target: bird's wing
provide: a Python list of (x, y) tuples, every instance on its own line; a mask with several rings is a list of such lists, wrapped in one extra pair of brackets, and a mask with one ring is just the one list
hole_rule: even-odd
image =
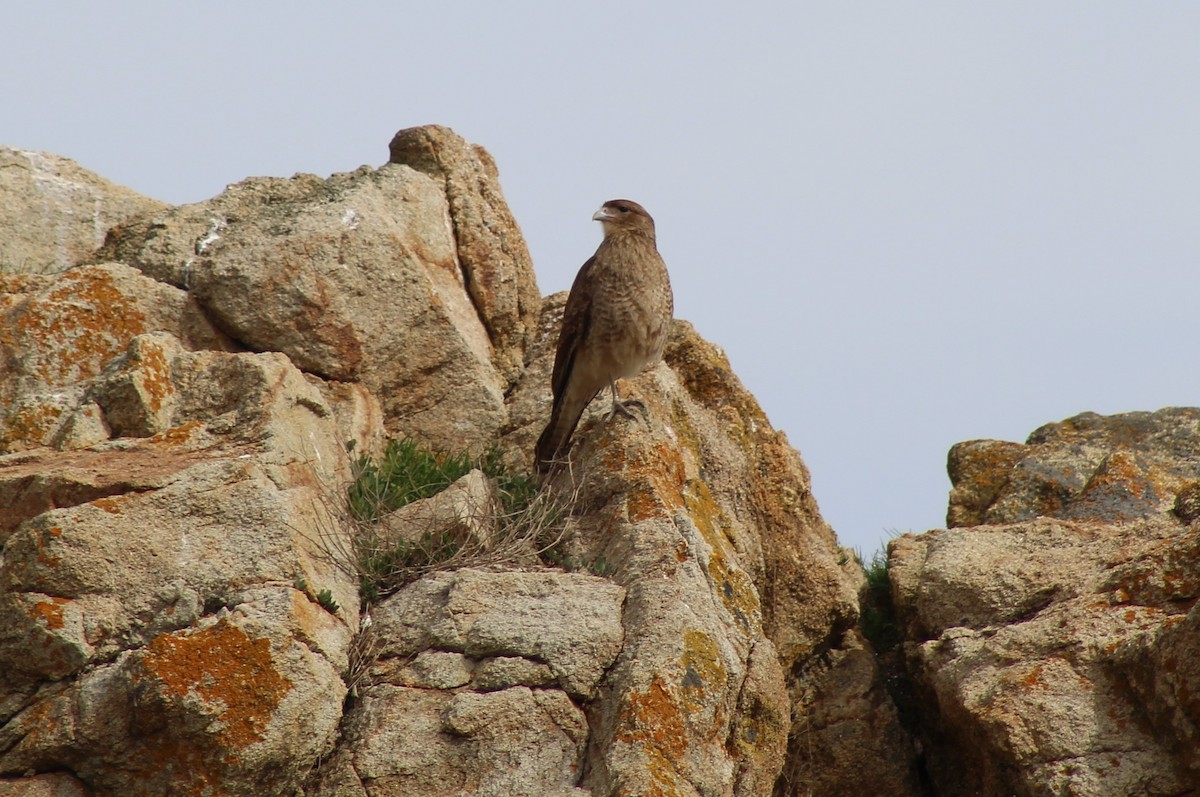
[(582, 266), (573, 283), (565, 308), (553, 369), (551, 383), (553, 396), (557, 399), (563, 394), (574, 364), (575, 356), (587, 334), (590, 325), (592, 300), (591, 271), (596, 258), (593, 256)]

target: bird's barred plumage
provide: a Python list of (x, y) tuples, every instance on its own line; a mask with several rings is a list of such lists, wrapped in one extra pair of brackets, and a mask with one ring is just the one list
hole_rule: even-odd
[(576, 277), (567, 300), (551, 380), (553, 399), (551, 417), (536, 446), (536, 459), (539, 472), (546, 472), (566, 455), (572, 435), (585, 407), (607, 386), (613, 390), (613, 413), (623, 409), (616, 398), (615, 380), (634, 376), (660, 359), (673, 315), (673, 297), (665, 264), (657, 250), (653, 218), (639, 205), (626, 199), (606, 202), (592, 218), (603, 223), (604, 239), (593, 256), (583, 265)]

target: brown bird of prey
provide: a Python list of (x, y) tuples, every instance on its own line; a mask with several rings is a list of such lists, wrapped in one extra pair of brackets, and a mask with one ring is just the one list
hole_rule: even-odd
[(551, 380), (553, 403), (551, 417), (536, 446), (537, 469), (542, 473), (549, 471), (552, 463), (563, 459), (583, 410), (607, 385), (612, 391), (613, 405), (606, 419), (611, 419), (617, 412), (633, 417), (627, 406), (618, 399), (615, 380), (635, 376), (660, 359), (673, 315), (673, 296), (665, 263), (657, 251), (654, 221), (641, 205), (624, 199), (607, 201), (592, 217), (603, 224), (604, 238), (594, 255), (580, 268), (567, 299)]

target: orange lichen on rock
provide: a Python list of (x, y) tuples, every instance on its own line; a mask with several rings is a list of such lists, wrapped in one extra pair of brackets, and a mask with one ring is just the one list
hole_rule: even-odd
[(142, 386), (145, 392), (147, 405), (153, 412), (157, 412), (161, 409), (166, 398), (173, 390), (170, 377), (171, 372), (170, 365), (162, 349), (156, 345), (146, 345), (141, 347), (140, 357), (141, 361), (140, 371)]
[(146, 331), (146, 317), (133, 301), (116, 287), (112, 274), (98, 267), (85, 266), (68, 272), (59, 281), (59, 285), (40, 302), (28, 304), (15, 320), (20, 339), (26, 342), (37, 341), (53, 354), (39, 358), (37, 376), (49, 385), (59, 386), (97, 375), (107, 363), (122, 352), (133, 337)]
[(38, 441), (56, 429), (64, 412), (64, 408), (51, 403), (34, 403), (23, 405), (8, 413), (4, 420), (4, 439)]
[(629, 693), (626, 707), (619, 718), (620, 726), (615, 737), (616, 742), (631, 744), (639, 747), (646, 760), (646, 771), (651, 780), (645, 797), (674, 797), (680, 793), (678, 783), (681, 779), (676, 766), (685, 753), (687, 736), (683, 710), (661, 679), (656, 678), (646, 691)]
[(45, 628), (52, 630), (60, 629), (64, 626), (63, 613), (63, 606), (70, 602), (66, 598), (46, 596), (44, 600), (33, 603), (31, 607), (36, 618), (41, 621)]
[(222, 619), (214, 625), (191, 634), (163, 634), (151, 642), (141, 663), (145, 673), (159, 682), (164, 692), (181, 698), (193, 694), (217, 708), (221, 722), (220, 738), (227, 747), (236, 750), (260, 741), (273, 713), (292, 686), (291, 681), (275, 669), (268, 638), (251, 639), (239, 628)]
[(1102, 467), (1093, 474), (1085, 490), (1102, 487), (1123, 486), (1136, 498), (1143, 497), (1147, 485), (1144, 481), (1144, 476), (1142, 470), (1133, 454), (1126, 451), (1118, 450), (1111, 453)]
[(198, 420), (192, 420), (159, 433), (150, 438), (152, 442), (173, 446), (179, 446), (190, 442), (196, 431), (202, 428), (204, 424)]
[(91, 504), (104, 511), (111, 514), (121, 514), (119, 502), (119, 498), (107, 497), (103, 497), (92, 500)]
[(684, 462), (677, 448), (665, 443), (653, 446), (648, 455), (629, 460), (626, 464), (626, 472), (631, 487), (628, 497), (628, 519), (635, 523), (654, 518), (667, 519), (684, 505), (682, 490), (685, 476)]

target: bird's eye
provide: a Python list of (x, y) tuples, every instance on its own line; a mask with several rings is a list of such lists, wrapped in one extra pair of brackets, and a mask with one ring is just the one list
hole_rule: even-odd
[(629, 206), (625, 205), (618, 205), (617, 207), (618, 211), (622, 213), (626, 213), (630, 212)]

